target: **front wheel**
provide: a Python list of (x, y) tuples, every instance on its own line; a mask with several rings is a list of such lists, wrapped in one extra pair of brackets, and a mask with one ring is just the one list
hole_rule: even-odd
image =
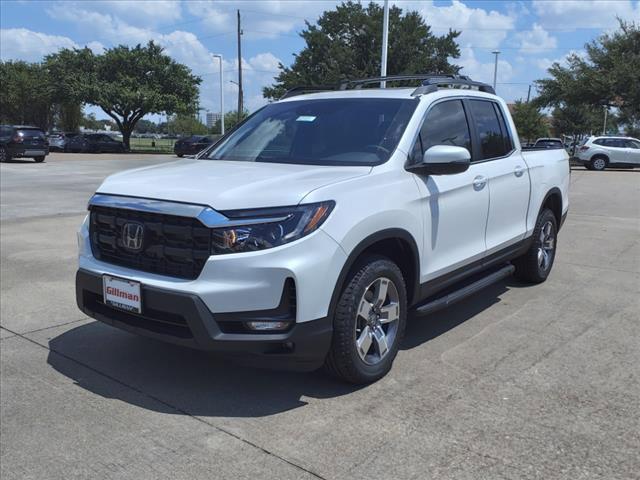
[(366, 257), (357, 263), (348, 276), (346, 285), (341, 293), (334, 316), (332, 345), (325, 361), (325, 367), (332, 374), (348, 382), (358, 384), (371, 383), (383, 377), (390, 369), (397, 353), (405, 330), (407, 311), (407, 299), (406, 288), (402, 273), (396, 264), (387, 258), (375, 255)]
[(45, 158), (45, 156), (36, 156), (38, 157), (34, 157), (34, 159), (36, 163), (40, 163), (44, 162)]
[(539, 214), (533, 234), (533, 240), (527, 252), (513, 262), (516, 268), (515, 275), (518, 279), (532, 283), (540, 283), (546, 280), (552, 268), (554, 262), (557, 240), (557, 221), (555, 216), (551, 210), (546, 208)]
[(0, 147), (0, 162), (4, 162), (10, 160), (10, 156), (9, 156), (7, 151), (5, 147)]

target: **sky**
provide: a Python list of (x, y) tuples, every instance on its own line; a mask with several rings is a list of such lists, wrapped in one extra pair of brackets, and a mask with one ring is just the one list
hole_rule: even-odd
[[(95, 53), (119, 44), (135, 45), (153, 39), (164, 47), (167, 54), (190, 67), (194, 73), (202, 77), (200, 104), (203, 111), (220, 112), (219, 60), (211, 54), (223, 54), (225, 111), (235, 109), (237, 105), (237, 86), (230, 81), (237, 81), (238, 70), (236, 28), (236, 10), (240, 10), (242, 21), (242, 56), (245, 106), (251, 111), (266, 103), (261, 94), (262, 87), (272, 84), (280, 63), (290, 65), (304, 44), (298, 33), (305, 28), (305, 21), (314, 24), (324, 10), (332, 9), (339, 2), (332, 0), (255, 0), (251, 1), (141, 0), (42, 1), (0, 0), (0, 59), (5, 60), (40, 61), (44, 55), (66, 48), (89, 46)], [(462, 55), (451, 62), (463, 67), (461, 72), (476, 80), (493, 83), (494, 50), (500, 50), (496, 92), (510, 102), (527, 96), (529, 84), (547, 75), (547, 68), (555, 61), (562, 62), (569, 53), (584, 54), (584, 44), (604, 33), (616, 30), (618, 16), (624, 20), (640, 22), (640, 0), (543, 0), (515, 1), (441, 0), (403, 1), (389, 0), (402, 9), (419, 11), (435, 35), (443, 35), (451, 28), (462, 32), (458, 40)], [(98, 107), (88, 107), (99, 118), (107, 117)]]

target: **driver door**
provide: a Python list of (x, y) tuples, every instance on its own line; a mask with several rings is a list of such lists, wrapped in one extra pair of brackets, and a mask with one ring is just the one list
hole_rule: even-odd
[[(485, 237), (489, 208), (489, 194), (488, 181), (483, 163), (472, 163), (466, 172), (450, 175), (414, 175), (420, 190), (425, 229), (421, 270), (421, 283), (435, 279), (484, 257), (486, 249)], [(459, 99), (448, 99), (433, 105), (427, 112), (411, 155), (411, 161), (420, 161), (425, 151), (433, 145), (453, 145), (467, 148), (473, 155), (470, 129), (463, 102)]]

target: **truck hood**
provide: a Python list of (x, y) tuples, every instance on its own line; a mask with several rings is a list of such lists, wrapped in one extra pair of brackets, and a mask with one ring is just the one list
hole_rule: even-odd
[(125, 171), (108, 177), (98, 189), (97, 193), (131, 196), (207, 205), (217, 210), (228, 210), (295, 205), (299, 203), (308, 193), (321, 187), (367, 174), (371, 171), (371, 167), (298, 165), (257, 162), (243, 162), (187, 159), (165, 164)]

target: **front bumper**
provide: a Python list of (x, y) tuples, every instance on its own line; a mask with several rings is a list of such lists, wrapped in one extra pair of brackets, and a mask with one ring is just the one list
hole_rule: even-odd
[(218, 321), (230, 317), (224, 314), (213, 314), (196, 294), (163, 289), (142, 284), (143, 311), (142, 315), (117, 310), (103, 303), (102, 275), (80, 269), (76, 275), (76, 298), (78, 306), (88, 316), (118, 328), (137, 334), (188, 347), (220, 353), (234, 358), (242, 363), (283, 369), (309, 371), (319, 368), (323, 363), (331, 342), (332, 326), (327, 317), (303, 323), (294, 323), (288, 331), (281, 333), (224, 333)]

